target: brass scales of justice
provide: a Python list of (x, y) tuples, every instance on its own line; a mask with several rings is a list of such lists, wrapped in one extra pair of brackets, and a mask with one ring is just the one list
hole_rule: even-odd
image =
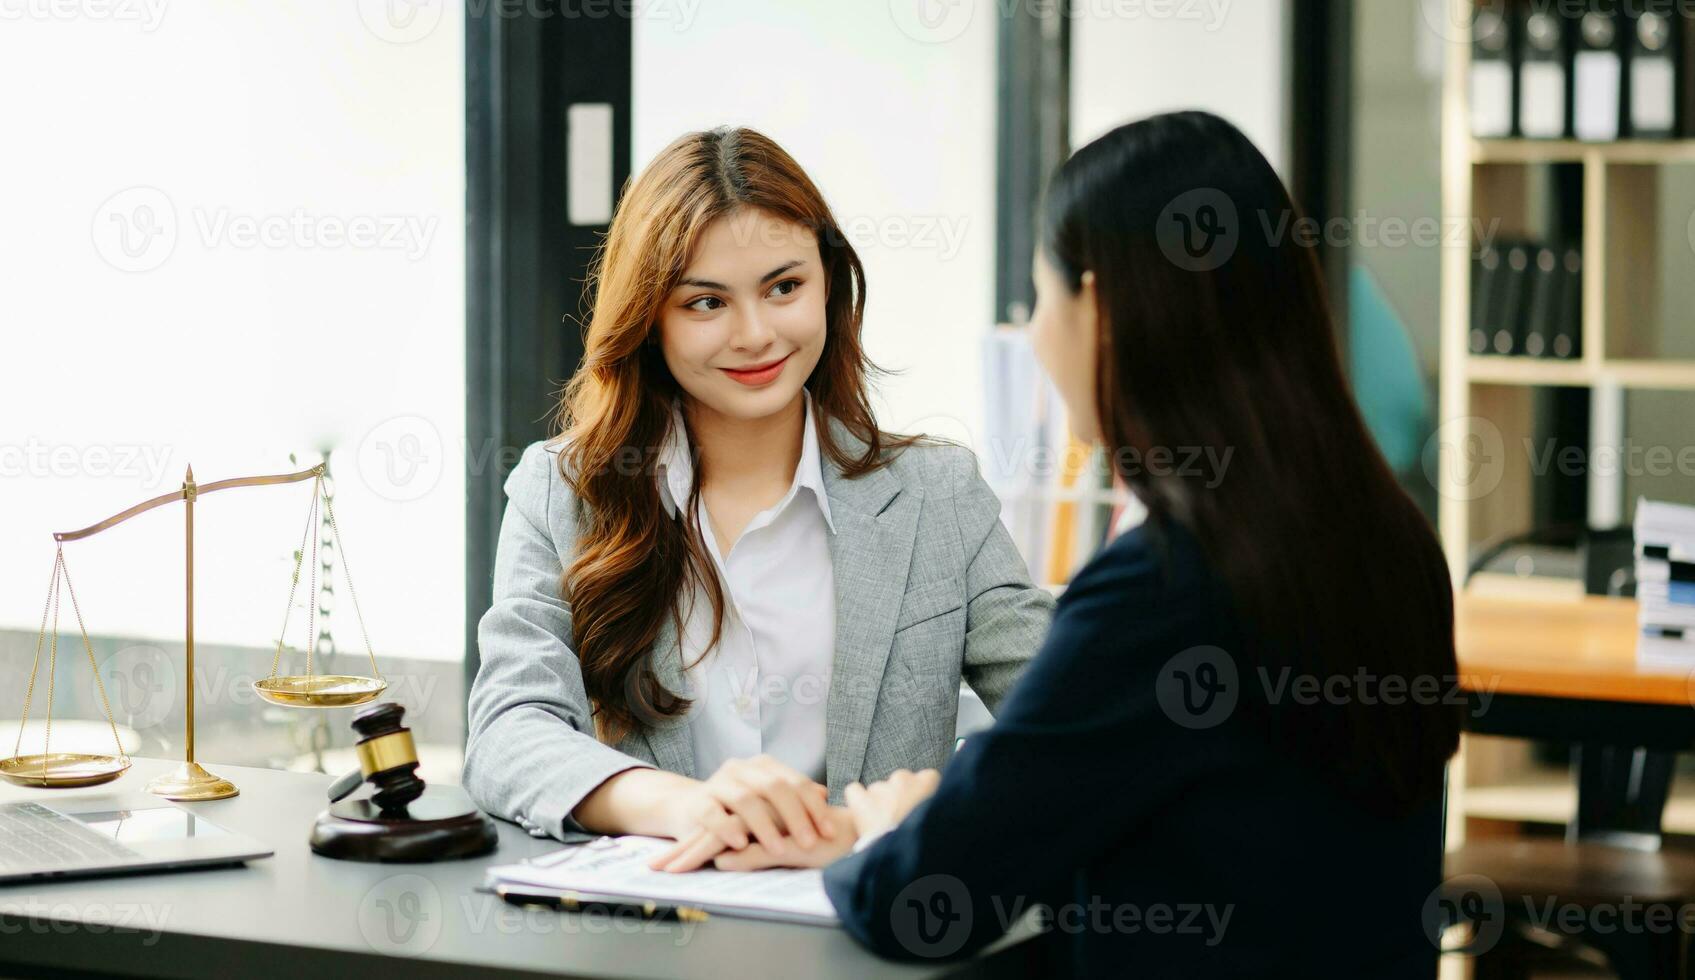
[[(185, 618), (186, 759), (175, 771), (148, 782), (147, 791), (175, 801), (207, 801), (235, 796), (240, 791), (233, 783), (202, 768), (195, 760), (194, 671), (194, 507), (197, 496), (229, 488), (294, 483), (313, 478), (313, 495), (300, 548), (296, 553), (288, 600), (269, 676), (252, 683), (257, 695), (273, 704), (294, 707), (336, 707), (366, 703), (387, 689), (375, 661), (325, 486), (326, 463), (293, 473), (233, 478), (197, 485), (189, 465), (181, 488), (146, 500), (89, 527), (53, 534), (58, 545), (33, 663), (24, 700), (23, 718), (12, 758), (0, 759), (0, 777), (24, 786), (59, 788), (97, 785), (117, 778), (132, 765), (121, 743), (64, 558), (64, 543), (90, 537), (147, 511), (179, 500), (185, 505)], [(50, 742), (57, 653), (61, 582), (70, 598), (101, 701), (117, 750), (117, 755), (52, 752)], [(317, 618), (318, 524), (321, 501), (346, 580), (371, 665), (372, 677), (313, 674), (312, 655), (318, 639)], [(277, 676), (288, 623), (309, 536), (311, 540), (311, 608), (305, 674)], [(21, 751), (51, 613), (47, 713), (41, 754), (22, 755)]]

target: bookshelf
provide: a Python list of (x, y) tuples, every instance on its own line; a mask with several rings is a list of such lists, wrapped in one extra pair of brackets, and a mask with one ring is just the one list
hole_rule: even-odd
[[(1456, 587), (1462, 583), (1469, 556), (1488, 541), (1531, 528), (1538, 479), (1524, 440), (1534, 438), (1536, 396), (1548, 388), (1585, 388), (1591, 391), (1591, 450), (1629, 440), (1626, 395), (1641, 391), (1695, 392), (1695, 353), (1678, 347), (1691, 330), (1691, 314), (1664, 303), (1665, 287), (1675, 279), (1695, 279), (1695, 219), (1662, 203), (1662, 177), (1668, 168), (1695, 167), (1695, 140), (1627, 140), (1599, 144), (1571, 140), (1477, 139), (1471, 134), (1469, 101), (1470, 43), (1463, 31), (1447, 39), (1441, 103), (1441, 199), (1445, 222), (1463, 223), (1469, 234), (1446, 236), (1440, 263), (1440, 353), (1439, 396), (1442, 450), (1436, 460), (1440, 534)], [(1495, 226), (1500, 236), (1526, 234), (1535, 226), (1536, 195), (1553, 181), (1553, 167), (1581, 174), (1581, 354), (1573, 359), (1478, 355), (1470, 351), (1472, 256), (1480, 227)], [(1509, 819), (1528, 795), (1514, 788), (1549, 778), (1533, 761), (1527, 744), (1467, 736), (1451, 775), (1450, 846), (1464, 840), (1466, 818)], [(1622, 479), (1589, 474), (1589, 521), (1597, 526), (1621, 523), (1625, 517)], [(1469, 480), (1466, 453), (1450, 451), (1455, 445), (1484, 446), (1501, 464), (1482, 491)], [(1452, 24), (1468, 24), (1475, 0), (1447, 0)], [(1664, 247), (1672, 238), (1688, 240), (1682, 263)], [(1522, 819), (1546, 819), (1548, 808), (1525, 804)]]
[[(1470, 500), (1457, 453), (1439, 454), (1440, 536), (1457, 582), (1469, 555), (1482, 542), (1529, 527), (1531, 473), (1525, 454), (1509, 451), (1529, 431), (1531, 390), (1546, 387), (1592, 388), (1598, 401), (1617, 401), (1630, 390), (1695, 391), (1695, 358), (1656, 356), (1653, 330), (1661, 321), (1656, 245), (1663, 223), (1689, 217), (1660, 213), (1657, 170), (1668, 167), (1695, 167), (1695, 140), (1627, 140), (1611, 143), (1585, 143), (1571, 140), (1475, 139), (1470, 134), (1468, 97), (1469, 43), (1461, 36), (1450, 40), (1443, 84), (1442, 198), (1445, 217), (1473, 230), (1473, 236), (1448, 240), (1441, 261), (1440, 418), (1467, 423), (1443, 441), (1481, 429), (1474, 420), (1488, 421), (1508, 448), (1500, 489)], [(1582, 354), (1572, 360), (1471, 354), (1469, 348), (1471, 252), (1479, 225), (1499, 228), (1499, 234), (1520, 233), (1531, 223), (1531, 168), (1569, 164), (1582, 170)], [(1596, 436), (1615, 443), (1628, 434), (1616, 429)], [(1623, 411), (1596, 412), (1622, 425)], [(1691, 241), (1688, 271), (1695, 275), (1695, 241)], [(1463, 14), (1473, 0), (1452, 0)], [(1618, 522), (1623, 514), (1602, 514), (1603, 521)]]

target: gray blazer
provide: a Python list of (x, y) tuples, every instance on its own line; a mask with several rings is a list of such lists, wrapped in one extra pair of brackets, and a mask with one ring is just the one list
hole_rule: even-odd
[[(1041, 643), (1055, 600), (1031, 583), (1026, 564), (999, 519), (1000, 502), (980, 476), (974, 454), (960, 446), (920, 445), (902, 451), (890, 465), (850, 481), (825, 457), (822, 470), (837, 532), (829, 537), (836, 595), (836, 649), (826, 707), (826, 777), (831, 800), (838, 803), (847, 784), (880, 779), (897, 769), (940, 767), (952, 751), (961, 674), (993, 712)], [(541, 835), (561, 835), (576, 826), (568, 815), (587, 794), (612, 775), (632, 767), (652, 766), (698, 778), (685, 717), (668, 719), (627, 736), (615, 747), (598, 742), (572, 638), (570, 607), (558, 593), (563, 561), (574, 550), (576, 499), (560, 473), (558, 448), (539, 441), (528, 446), (504, 484), (508, 499), (497, 547), (491, 607), (479, 622), (480, 668), (470, 691), (463, 785), (481, 807)], [(666, 624), (651, 653), (659, 679), (672, 691), (685, 690), (675, 629)], [(863, 445), (834, 422), (836, 438), (851, 450)]]

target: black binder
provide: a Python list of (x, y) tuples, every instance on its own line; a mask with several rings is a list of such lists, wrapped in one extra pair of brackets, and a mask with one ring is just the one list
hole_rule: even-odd
[(1582, 254), (1577, 247), (1569, 247), (1563, 250), (1559, 272), (1560, 292), (1556, 324), (1550, 344), (1550, 354), (1557, 358), (1578, 358), (1582, 356)]
[(1559, 255), (1553, 248), (1543, 245), (1535, 249), (1529, 271), (1528, 293), (1529, 297), (1522, 336), (1522, 352), (1528, 356), (1541, 357), (1550, 355), (1552, 337), (1556, 329), (1560, 314), (1559, 305), (1562, 299)]
[(1522, 337), (1531, 249), (1527, 242), (1515, 242), (1505, 247), (1503, 265), (1491, 320), (1491, 352), (1503, 355), (1522, 353)]
[(1517, 125), (1520, 136), (1536, 139), (1557, 139), (1567, 137), (1569, 129), (1567, 21), (1551, 10), (1528, 4), (1518, 7), (1515, 13), (1518, 45), (1518, 56), (1516, 65)]
[(1493, 245), (1482, 245), (1473, 256), (1470, 327), (1468, 344), (1470, 352), (1475, 355), (1488, 353), (1490, 349), (1491, 318), (1495, 292), (1501, 281), (1501, 254)]
[(1573, 103), (1572, 131), (1576, 139), (1591, 141), (1614, 141), (1620, 137), (1624, 79), (1623, 60), (1624, 43), (1623, 16), (1610, 0), (1590, 0), (1580, 12), (1573, 4), (1571, 13), (1577, 15), (1573, 47), (1573, 63), (1570, 75)]
[(1629, 108), (1626, 118), (1630, 135), (1637, 138), (1660, 139), (1673, 138), (1678, 130), (1681, 60), (1680, 23), (1675, 0), (1663, 0), (1659, 3), (1647, 1), (1628, 16), (1629, 29), (1626, 41), (1628, 68), (1624, 87)]
[(1511, 21), (1496, 10), (1486, 6), (1477, 11), (1472, 21), (1472, 53), (1469, 79), (1470, 111), (1472, 135), (1478, 138), (1505, 138), (1516, 132), (1514, 113), (1515, 103), (1515, 77), (1513, 67)]

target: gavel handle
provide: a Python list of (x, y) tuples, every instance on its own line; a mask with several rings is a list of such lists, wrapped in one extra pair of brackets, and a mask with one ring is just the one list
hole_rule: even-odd
[(363, 774), (360, 769), (355, 769), (336, 780), (329, 788), (328, 795), (330, 802), (338, 802), (353, 793), (364, 781)]

